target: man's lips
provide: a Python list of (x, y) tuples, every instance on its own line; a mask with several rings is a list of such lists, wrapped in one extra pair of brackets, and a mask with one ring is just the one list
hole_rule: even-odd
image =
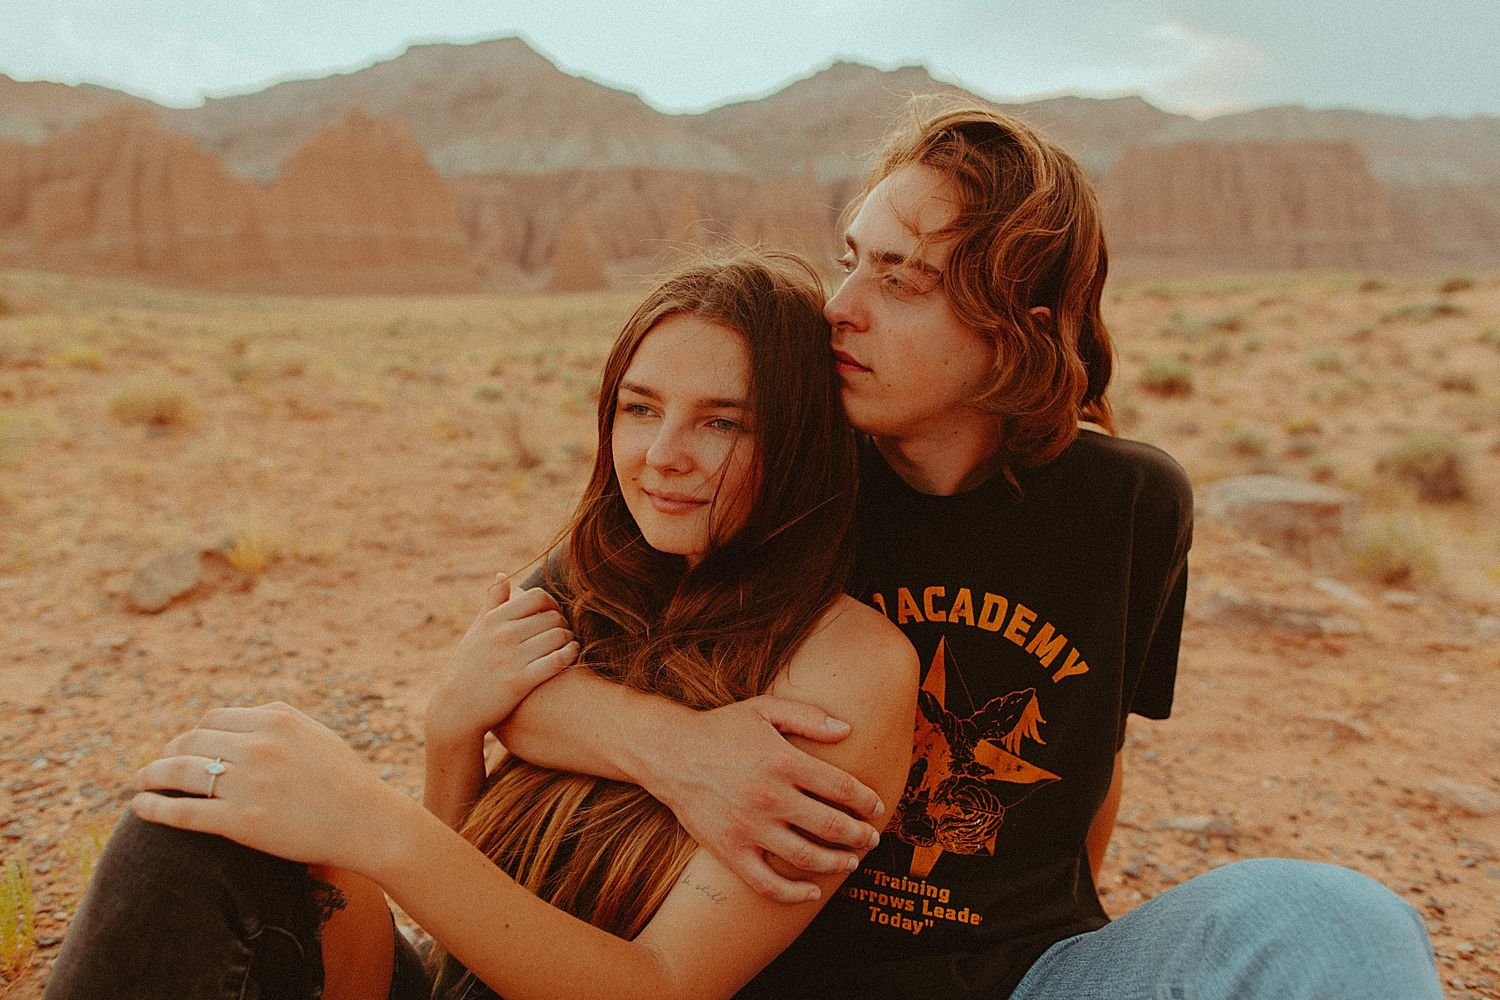
[(847, 353), (839, 350), (834, 350), (833, 354), (836, 362), (836, 370), (841, 374), (850, 373), (871, 372), (870, 368), (860, 363)]

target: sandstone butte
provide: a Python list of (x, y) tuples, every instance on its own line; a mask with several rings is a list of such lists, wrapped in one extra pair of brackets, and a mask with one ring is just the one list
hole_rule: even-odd
[(281, 175), (268, 189), (230, 173), (217, 158), (166, 126), (150, 111), (123, 106), (35, 147), (0, 142), (0, 262), (15, 265), (147, 275), (221, 287), (328, 288), (462, 288), (474, 285), (475, 273), (457, 203), (403, 123), (378, 120), (356, 112), (316, 135), (286, 161)]
[(1361, 153), (1349, 143), (1305, 141), (1297, 142), (1197, 142), (1133, 147), (1124, 153), (1100, 186), (1112, 251), (1154, 258), (1185, 258), (1227, 266), (1260, 267), (1348, 266), (1371, 267), (1400, 263), (1402, 255), (1393, 214), (1383, 188), (1371, 174)]

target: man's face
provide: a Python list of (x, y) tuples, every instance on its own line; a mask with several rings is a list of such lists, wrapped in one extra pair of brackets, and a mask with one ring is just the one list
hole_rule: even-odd
[(959, 322), (943, 290), (942, 273), (948, 261), (950, 242), (927, 240), (917, 255), (921, 234), (933, 233), (953, 219), (956, 209), (947, 180), (929, 167), (915, 165), (899, 168), (871, 191), (848, 228), (843, 263), (847, 277), (825, 307), (847, 416), (857, 430), (898, 441), (938, 440), (984, 415), (969, 406), (992, 372), (993, 343)]

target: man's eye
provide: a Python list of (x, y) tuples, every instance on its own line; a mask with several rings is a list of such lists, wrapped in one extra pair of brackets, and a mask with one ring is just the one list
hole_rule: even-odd
[(846, 274), (850, 273), (854, 268), (855, 260), (852, 254), (847, 253), (834, 259), (835, 265)]

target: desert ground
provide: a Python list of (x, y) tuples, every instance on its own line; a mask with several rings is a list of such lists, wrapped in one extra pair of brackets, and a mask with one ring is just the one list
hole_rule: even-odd
[[(386, 779), (415, 796), (421, 783), (421, 709), (495, 572), (523, 569), (556, 537), (591, 460), (597, 369), (634, 293), (321, 299), (211, 296), (105, 279), (0, 272), (0, 861), (0, 996), (37, 998), (101, 841), (123, 809), (132, 772), (211, 706), (288, 701), (338, 729)], [(1324, 484), (1350, 495), (1348, 530), (1296, 555), (1202, 515), (1195, 536), (1189, 613), (1173, 719), (1131, 723), (1124, 807), (1101, 882), (1107, 907), (1117, 914), (1195, 874), (1231, 860), (1270, 855), (1332, 861), (1373, 875), (1411, 903), (1427, 921), (1448, 996), (1500, 998), (1500, 546), (1500, 277), (1270, 274), (1119, 283), (1106, 300), (1120, 355), (1115, 399), (1122, 433), (1163, 446), (1183, 463), (1201, 492), (1228, 477), (1264, 471)]]

